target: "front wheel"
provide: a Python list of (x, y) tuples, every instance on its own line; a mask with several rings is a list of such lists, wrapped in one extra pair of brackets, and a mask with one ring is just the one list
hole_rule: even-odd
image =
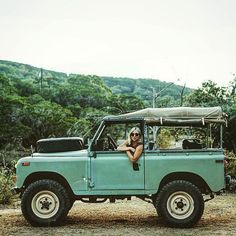
[(157, 211), (160, 217), (164, 219), (168, 225), (182, 228), (186, 227), (190, 227), (197, 223), (201, 217), (203, 213), (204, 209), (204, 201), (201, 193), (197, 187), (191, 183), (187, 181), (181, 180), (176, 180), (165, 185), (157, 196), (155, 204)]
[(53, 180), (43, 179), (44, 180), (39, 180), (29, 185), (26, 189), (22, 196), (21, 206), (22, 212), (27, 221), (34, 226), (40, 226), (57, 225), (60, 221), (64, 219), (68, 212), (70, 207), (70, 200), (68, 195), (64, 187), (59, 183)]

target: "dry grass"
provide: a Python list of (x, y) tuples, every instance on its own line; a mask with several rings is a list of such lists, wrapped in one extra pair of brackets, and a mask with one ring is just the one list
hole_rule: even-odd
[(131, 201), (118, 201), (112, 204), (108, 203), (98, 204), (88, 204), (76, 202), (62, 226), (54, 227), (49, 227), (39, 228), (30, 226), (23, 217), (19, 208), (13, 209), (4, 209), (0, 210), (0, 234), (5, 235), (90, 235), (173, 235), (195, 235), (193, 236), (202, 235), (236, 235), (236, 194), (225, 194), (217, 197), (211, 201), (206, 203), (205, 211), (203, 217), (194, 228), (186, 229), (176, 229), (166, 227), (162, 221), (158, 218), (155, 210), (152, 204), (147, 203), (135, 198)]

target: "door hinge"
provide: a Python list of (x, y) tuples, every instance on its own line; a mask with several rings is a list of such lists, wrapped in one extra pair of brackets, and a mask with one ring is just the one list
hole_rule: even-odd
[(91, 179), (88, 179), (88, 187), (90, 188), (94, 188), (95, 184), (94, 183)]

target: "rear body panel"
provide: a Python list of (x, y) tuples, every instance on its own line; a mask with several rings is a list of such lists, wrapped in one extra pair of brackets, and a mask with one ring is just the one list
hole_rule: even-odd
[(146, 152), (145, 157), (145, 185), (146, 189), (159, 189), (159, 184), (162, 178), (170, 174), (179, 173), (191, 173), (196, 175), (202, 178), (206, 182), (209, 187), (211, 191), (216, 192), (224, 188), (224, 166), (223, 161), (224, 159), (223, 150), (216, 150), (204, 151), (200, 150), (194, 151), (163, 151), (158, 152)]

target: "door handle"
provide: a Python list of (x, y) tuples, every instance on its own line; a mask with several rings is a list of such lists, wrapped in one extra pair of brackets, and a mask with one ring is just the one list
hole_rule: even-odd
[(133, 162), (133, 170), (135, 171), (139, 171), (139, 164), (135, 162), (134, 164)]

